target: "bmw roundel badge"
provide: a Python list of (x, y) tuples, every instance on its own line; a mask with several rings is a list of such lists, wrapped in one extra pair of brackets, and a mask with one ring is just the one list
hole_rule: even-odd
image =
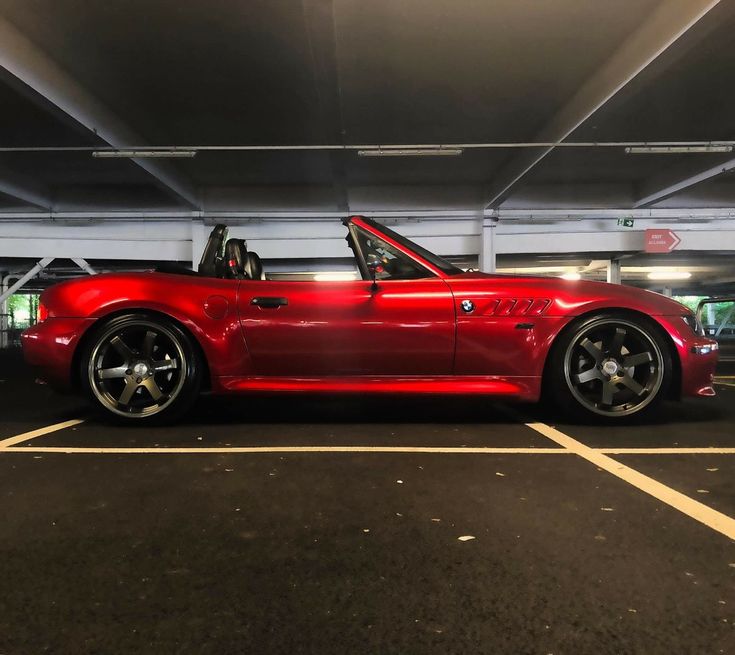
[(461, 307), (464, 312), (468, 313), (472, 312), (475, 308), (475, 307), (474, 303), (470, 300), (465, 299), (461, 301)]

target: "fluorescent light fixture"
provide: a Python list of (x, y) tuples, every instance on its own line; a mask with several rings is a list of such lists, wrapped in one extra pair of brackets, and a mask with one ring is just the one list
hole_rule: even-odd
[(313, 279), (316, 281), (353, 281), (357, 279), (356, 273), (350, 272), (326, 272), (324, 273), (319, 273), (314, 275)]
[(625, 152), (629, 154), (671, 154), (694, 153), (725, 153), (733, 151), (733, 145), (704, 145), (702, 146), (642, 146), (626, 147)]
[(687, 271), (653, 271), (647, 274), (648, 279), (665, 281), (670, 280), (685, 280), (691, 278), (691, 272)]
[(496, 269), (496, 273), (509, 274), (520, 274), (543, 275), (557, 273), (561, 274), (568, 271), (568, 266), (535, 266), (533, 267), (501, 267)]
[(459, 148), (429, 148), (393, 149), (389, 148), (387, 149), (379, 148), (377, 149), (372, 149), (358, 150), (358, 156), (363, 157), (389, 157), (420, 156), (458, 156), (462, 154), (463, 150)]
[(101, 150), (92, 152), (92, 156), (96, 158), (193, 158), (196, 154), (196, 150)]
[(581, 274), (577, 272), (566, 272), (559, 276), (563, 279), (573, 281), (577, 281), (581, 279)]

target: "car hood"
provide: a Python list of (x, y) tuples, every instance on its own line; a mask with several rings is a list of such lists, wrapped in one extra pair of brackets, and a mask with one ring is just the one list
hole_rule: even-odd
[(609, 308), (618, 308), (629, 309), (653, 315), (680, 315), (692, 313), (686, 306), (663, 295), (636, 287), (592, 281), (570, 281), (555, 277), (493, 274), (474, 272), (445, 278), (455, 295), (467, 295), (500, 298), (548, 298), (551, 302), (546, 314), (574, 316), (594, 309)]

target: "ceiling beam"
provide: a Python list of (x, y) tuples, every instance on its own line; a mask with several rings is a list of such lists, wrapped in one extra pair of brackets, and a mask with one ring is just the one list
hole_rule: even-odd
[(15, 173), (9, 170), (0, 161), (0, 193), (11, 198), (34, 208), (48, 211), (52, 209), (52, 202), (49, 191), (34, 181), (22, 178)]
[(669, 197), (694, 186), (735, 169), (735, 158), (697, 172), (693, 174), (687, 174), (674, 177), (669, 176), (665, 182), (658, 176), (643, 184), (641, 197), (634, 202), (633, 207), (637, 209), (649, 207)]
[[(144, 139), (125, 123), (109, 108), (59, 66), (44, 52), (29, 40), (6, 20), (0, 17), (0, 66), (45, 100), (45, 106), (54, 107), (114, 148), (124, 148), (145, 143)], [(199, 208), (199, 202), (195, 188), (168, 163), (159, 160), (133, 159), (134, 163), (151, 175), (155, 184), (172, 194), (177, 200), (193, 208)]]
[[(333, 0), (302, 0), (305, 30), (309, 47), (310, 63), (315, 91), (321, 116), (322, 134), (327, 143), (344, 145), (345, 139), (342, 110), (342, 102), (337, 49), (336, 23)], [(340, 211), (349, 212), (349, 197), (346, 178), (345, 161), (346, 153), (339, 151), (331, 151), (328, 153), (337, 207)]]
[[(720, 0), (665, 0), (636, 31), (631, 34), (601, 68), (595, 72), (537, 134), (532, 141), (557, 143), (564, 140), (646, 68), (712, 9), (719, 4)], [(526, 150), (518, 154), (497, 174), (487, 194), (486, 207), (498, 207), (508, 196), (516, 184), (553, 150), (553, 146)]]

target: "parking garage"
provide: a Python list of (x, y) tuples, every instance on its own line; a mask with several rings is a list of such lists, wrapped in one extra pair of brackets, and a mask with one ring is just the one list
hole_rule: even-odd
[[(5, 506), (0, 523), (0, 653), (435, 653), (729, 653), (735, 649), (735, 370), (732, 345), (735, 341), (735, 138), (730, 110), (735, 62), (730, 45), (735, 6), (731, 0), (414, 2), (305, 0), (300, 2), (102, 3), (0, 0), (0, 489)], [(357, 216), (374, 221), (470, 275), (552, 277), (570, 289), (591, 281), (651, 292), (682, 302), (720, 352), (711, 396), (667, 398), (655, 414), (624, 422), (570, 419), (551, 405), (473, 393), (404, 393), (381, 380), (380, 394), (358, 386), (345, 393), (271, 393), (218, 395), (211, 383), (178, 420), (125, 425), (100, 412), (80, 388), (61, 394), (23, 360), (22, 331), (45, 322), (44, 291), (76, 279), (109, 281), (108, 273), (156, 273), (190, 281), (218, 224), (258, 255), (268, 282), (358, 284), (365, 276), (342, 221)], [(358, 346), (369, 362), (379, 355), (369, 341)]]

